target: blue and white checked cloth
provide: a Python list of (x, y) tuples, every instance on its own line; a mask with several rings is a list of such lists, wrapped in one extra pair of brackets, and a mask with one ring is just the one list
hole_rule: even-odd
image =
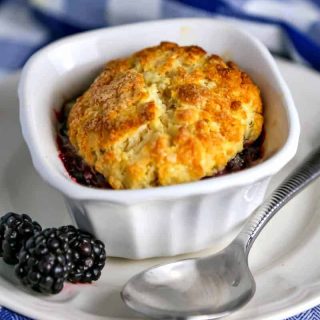
[(290, 57), (296, 61), (307, 64), (316, 69), (320, 70), (320, 0), (0, 0), (0, 74), (20, 69), (31, 54), (45, 44), (63, 36), (89, 29), (138, 21), (174, 17), (213, 16), (223, 17), (229, 20), (259, 37), (272, 52)]
[[(0, 0), (0, 76), (20, 69), (31, 54), (44, 45), (63, 36), (90, 29), (132, 22), (164, 18), (183, 17), (215, 16), (221, 18), (228, 19), (233, 23), (259, 37), (273, 53), (289, 57), (297, 62), (306, 64), (320, 71), (320, 0)], [(290, 320), (320, 320), (320, 305), (303, 313), (290, 318)], [(0, 319), (7, 320), (25, 320), (30, 319), (17, 314), (5, 308), (0, 308)]]

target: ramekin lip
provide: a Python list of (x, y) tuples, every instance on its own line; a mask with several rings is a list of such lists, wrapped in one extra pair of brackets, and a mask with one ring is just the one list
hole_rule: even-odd
[(258, 48), (271, 69), (277, 80), (277, 85), (281, 91), (288, 120), (289, 126), (288, 138), (283, 147), (268, 159), (253, 167), (242, 171), (226, 175), (193, 182), (167, 186), (144, 189), (122, 190), (117, 190), (97, 189), (83, 186), (60, 174), (53, 165), (44, 159), (41, 155), (41, 147), (34, 143), (34, 136), (35, 132), (30, 124), (34, 114), (24, 105), (27, 100), (26, 84), (30, 79), (31, 72), (34, 65), (40, 57), (56, 47), (72, 41), (77, 41), (78, 39), (99, 34), (103, 32), (111, 32), (115, 29), (124, 29), (144, 25), (171, 23), (178, 21), (187, 23), (194, 22), (212, 21), (212, 19), (204, 18), (183, 18), (139, 23), (111, 28), (105, 28), (86, 32), (59, 40), (40, 50), (31, 57), (23, 69), (19, 83), (18, 93), (20, 102), (20, 118), (23, 135), (31, 153), (33, 163), (36, 169), (44, 180), (70, 198), (80, 200), (86, 200), (107, 201), (112, 203), (128, 205), (153, 200), (175, 199), (187, 196), (195, 196), (200, 194), (211, 193), (231, 188), (239, 187), (259, 181), (276, 173), (290, 161), (294, 156), (296, 152), (298, 144), (300, 130), (300, 126), (297, 112), (290, 92), (274, 60), (269, 52), (263, 44), (258, 40), (244, 31), (238, 30), (226, 23), (219, 20), (213, 20), (217, 23), (225, 25), (250, 39)]

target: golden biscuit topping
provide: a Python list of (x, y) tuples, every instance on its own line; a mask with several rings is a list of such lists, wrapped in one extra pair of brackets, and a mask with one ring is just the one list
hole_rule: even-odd
[(242, 151), (245, 145), (254, 142), (260, 135), (263, 123), (262, 106), (259, 90), (247, 74), (242, 71), (232, 62), (225, 63), (218, 55), (209, 55), (202, 49), (196, 46), (179, 46), (174, 43), (164, 42), (160, 45), (142, 50), (127, 58), (115, 60), (107, 63), (104, 69), (85, 93), (77, 99), (70, 112), (68, 120), (68, 132), (70, 141), (85, 161), (103, 175), (114, 189), (141, 188), (195, 181), (207, 176), (211, 176), (224, 169), (229, 161)]

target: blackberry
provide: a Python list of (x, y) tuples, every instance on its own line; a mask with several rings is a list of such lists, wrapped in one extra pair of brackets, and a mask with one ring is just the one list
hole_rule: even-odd
[(18, 261), (17, 257), (22, 246), (25, 241), (36, 233), (42, 230), (41, 226), (36, 222), (31, 219), (28, 215), (24, 214), (18, 214), (10, 212), (3, 216), (0, 220), (0, 256), (3, 256), (4, 261), (9, 264), (16, 264)]
[(55, 294), (60, 292), (71, 268), (71, 253), (67, 236), (57, 229), (55, 228), (48, 228), (28, 239), (22, 248), (19, 255), (19, 262), (15, 269), (16, 274), (24, 285), (36, 291), (47, 294)]
[(234, 158), (229, 161), (226, 168), (228, 172), (233, 172), (241, 170), (250, 167), (253, 163), (255, 161), (262, 157), (262, 152), (257, 146), (253, 145), (252, 146), (248, 146), (241, 152), (237, 154)]
[(233, 172), (238, 171), (244, 168), (245, 166), (245, 160), (243, 158), (242, 153), (238, 153), (234, 158), (229, 161), (226, 167), (226, 170), (229, 172)]
[(59, 228), (59, 230), (68, 236), (70, 248), (72, 253), (72, 269), (68, 276), (68, 281), (75, 283), (79, 282), (84, 283), (90, 283), (94, 281), (98, 280), (101, 275), (101, 271), (105, 264), (106, 256), (105, 247), (103, 243), (99, 240), (95, 239), (90, 233), (80, 230), (71, 225)]
[(4, 241), (4, 237), (7, 224), (7, 222), (8, 218), (12, 215), (16, 215), (15, 213), (9, 212), (0, 218), (0, 257), (4, 256), (3, 255), (2, 245)]

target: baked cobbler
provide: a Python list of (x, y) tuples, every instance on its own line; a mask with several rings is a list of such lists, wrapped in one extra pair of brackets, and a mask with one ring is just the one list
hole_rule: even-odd
[(202, 48), (195, 46), (180, 46), (174, 43), (162, 42), (160, 45), (142, 50), (126, 58), (118, 59), (107, 63), (102, 71), (87, 90), (72, 104), (66, 120), (66, 134), (76, 154), (114, 189), (130, 189), (162, 186), (194, 181), (225, 172), (230, 164), (246, 151), (249, 146), (257, 145), (257, 140), (261, 134), (263, 125), (263, 108), (259, 90), (247, 74), (232, 62), (225, 62), (220, 56), (207, 54)]

